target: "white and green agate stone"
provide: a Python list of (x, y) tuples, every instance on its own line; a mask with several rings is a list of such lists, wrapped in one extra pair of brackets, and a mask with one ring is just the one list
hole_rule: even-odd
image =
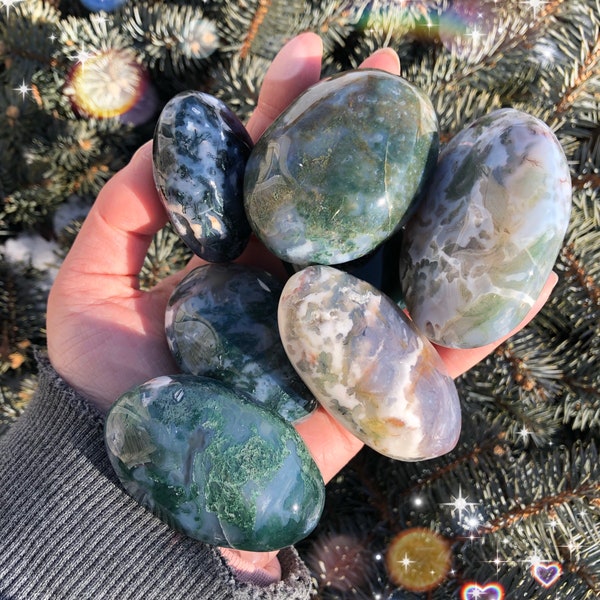
[(283, 284), (268, 272), (239, 264), (231, 263), (206, 265), (194, 269), (175, 288), (168, 302), (165, 317), (165, 328), (168, 345), (179, 367), (186, 373), (206, 376), (218, 379), (247, 394), (263, 406), (278, 413), (281, 417), (289, 421), (297, 421), (305, 417), (316, 408), (317, 403), (290, 363), (282, 346), (277, 325), (277, 307)]
[(189, 375), (158, 377), (123, 394), (111, 408), (106, 421), (105, 436), (110, 461), (127, 492), (172, 527), (195, 539), (214, 545), (252, 551), (271, 551), (294, 544), (312, 531), (321, 515), (324, 501), (324, 484), (318, 468), (299, 435), (291, 424), (218, 381)]
[(208, 262), (225, 262), (233, 260), (240, 255), (248, 243), (251, 231), (245, 213), (243, 201), (243, 180), (246, 162), (253, 144), (243, 124), (225, 103), (211, 95), (197, 91), (186, 91), (175, 96), (164, 106), (156, 125), (153, 144), (153, 171), (156, 187), (172, 224), (179, 236), (194, 253)]
[(328, 266), (310, 266), (292, 276), (286, 284), (281, 296), (278, 313), (279, 327), (284, 347), (293, 365), (324, 408), (348, 430), (377, 452), (395, 459), (414, 461), (440, 456), (453, 448), (459, 436), (461, 421), (459, 400), (456, 388), (437, 352), (427, 339), (418, 332), (396, 303), (369, 284), (351, 275)]
[(438, 141), (438, 124), (436, 114), (428, 97), (420, 90), (399, 76), (372, 69), (361, 69), (343, 73), (317, 83), (302, 94), (280, 115), (255, 145), (248, 160), (244, 181), (244, 201), (249, 221), (255, 233), (272, 252), (286, 262), (301, 265), (317, 263), (331, 265), (352, 261), (369, 253), (397, 231), (410, 213), (421, 189), (437, 159)]
[(550, 273), (562, 244), (569, 220), (571, 203), (571, 184), (568, 164), (560, 143), (547, 125), (535, 117), (514, 109), (501, 109), (479, 119), (455, 136), (443, 150), (426, 196), (406, 226), (400, 264), (402, 288), (408, 310), (417, 327), (433, 341), (441, 345), (457, 348), (471, 348), (494, 342), (514, 329), (531, 309)]

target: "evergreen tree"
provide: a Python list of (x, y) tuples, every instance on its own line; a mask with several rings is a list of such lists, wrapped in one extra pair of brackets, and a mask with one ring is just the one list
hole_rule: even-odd
[[(573, 185), (573, 209), (570, 227), (555, 268), (561, 278), (549, 302), (531, 324), (457, 381), (463, 407), (463, 432), (456, 450), (439, 459), (416, 463), (393, 462), (365, 449), (329, 486), (327, 506), (320, 527), (300, 546), (313, 570), (320, 598), (418, 599), (475, 598), (590, 600), (600, 596), (600, 472), (597, 447), (600, 436), (600, 255), (600, 0), (174, 0), (128, 0), (111, 12), (91, 10), (77, 0), (2, 0), (0, 15), (0, 241), (0, 414), (6, 424), (18, 414), (36, 386), (32, 347), (44, 344), (43, 317), (49, 270), (29, 259), (17, 260), (14, 249), (50, 244), (56, 266), (67, 250), (86, 211), (104, 182), (127, 162), (136, 147), (151, 136), (160, 107), (177, 92), (195, 87), (224, 99), (243, 120), (253, 109), (266, 67), (283, 43), (302, 30), (313, 30), (323, 37), (325, 48), (324, 75), (353, 67), (379, 46), (392, 46), (400, 54), (403, 75), (433, 98), (444, 143), (475, 118), (503, 106), (513, 106), (537, 116), (553, 128), (569, 160)], [(155, 238), (146, 263), (143, 283), (149, 286), (184, 263), (188, 253), (168, 227)], [(94, 84), (101, 81), (112, 90), (111, 106), (93, 106)], [(138, 88), (130, 99), (125, 81), (134, 81)], [(418, 551), (430, 543), (435, 552)], [(133, 115), (132, 104), (144, 114)]]

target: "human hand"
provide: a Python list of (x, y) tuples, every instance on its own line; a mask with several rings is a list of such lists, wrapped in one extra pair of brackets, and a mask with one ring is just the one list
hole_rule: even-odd
[[(72, 386), (102, 411), (106, 411), (123, 392), (156, 376), (176, 372), (177, 368), (168, 350), (164, 330), (164, 316), (167, 302), (175, 286), (189, 270), (204, 263), (195, 257), (185, 270), (166, 279), (149, 291), (139, 290), (139, 273), (153, 236), (166, 222), (166, 215), (155, 188), (152, 172), (151, 144), (146, 144), (136, 154), (130, 163), (104, 186), (61, 268), (49, 297), (47, 324), (49, 357), (57, 372)], [(246, 127), (254, 141), (296, 96), (320, 78), (322, 44), (317, 35), (307, 33), (294, 38), (277, 56), (265, 77), (257, 107)], [(320, 409), (296, 426), (322, 472), (325, 481), (329, 480), (362, 448), (362, 443), (331, 418), (324, 410)], [(246, 577), (265, 582), (277, 580), (281, 574), (276, 552), (258, 553), (223, 549), (222, 553), (231, 565)], [(493, 344), (474, 350), (439, 350), (452, 376), (456, 377), (490, 353), (503, 339)], [(280, 262), (254, 238), (238, 262), (261, 267), (283, 278), (285, 273)], [(375, 53), (361, 65), (399, 74), (398, 56), (387, 48)], [(547, 299), (557, 278), (551, 276), (539, 299), (519, 329), (535, 315)]]

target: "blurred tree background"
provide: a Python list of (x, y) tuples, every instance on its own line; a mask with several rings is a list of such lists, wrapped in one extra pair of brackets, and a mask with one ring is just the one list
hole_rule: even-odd
[[(325, 46), (324, 75), (352, 68), (379, 46), (392, 46), (401, 56), (402, 75), (429, 94), (437, 111), (444, 143), (476, 117), (503, 106), (512, 106), (535, 115), (552, 126), (568, 157), (573, 183), (573, 209), (570, 227), (554, 269), (561, 277), (550, 300), (535, 321), (458, 381), (464, 416), (462, 437), (456, 449), (444, 458), (418, 463), (392, 462), (365, 449), (329, 486), (326, 510), (319, 528), (299, 547), (313, 571), (318, 598), (389, 599), (524, 599), (589, 600), (600, 597), (600, 474), (597, 449), (600, 430), (600, 0), (48, 0), (0, 0), (0, 429), (4, 431), (23, 409), (36, 388), (35, 346), (44, 346), (45, 299), (53, 277), (99, 189), (151, 135), (161, 106), (176, 93), (193, 87), (220, 97), (245, 121), (254, 106), (265, 70), (280, 47), (295, 34), (309, 29), (321, 35)], [(149, 286), (185, 263), (189, 254), (168, 226), (155, 237), (144, 267), (143, 285)]]

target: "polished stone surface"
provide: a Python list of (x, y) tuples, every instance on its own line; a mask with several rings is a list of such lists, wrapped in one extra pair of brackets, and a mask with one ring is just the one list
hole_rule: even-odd
[(414, 201), (437, 158), (438, 126), (435, 111), (425, 94), (400, 77), (382, 71), (363, 69), (344, 73), (322, 81), (306, 91), (277, 119), (256, 144), (248, 161), (244, 183), (245, 205), (252, 228), (269, 249), (280, 258), (293, 264), (338, 264), (354, 260), (369, 253), (400, 228), (414, 205)]
[(442, 152), (426, 197), (406, 227), (400, 267), (402, 285), (409, 313), (419, 329), (438, 344), (460, 348), (476, 347), (493, 342), (508, 333), (520, 323), (537, 298), (556, 260), (569, 220), (571, 201), (571, 184), (568, 164), (560, 144), (548, 126), (536, 118), (514, 109), (501, 109), (481, 118), (456, 135)]
[(209, 262), (225, 262), (236, 259), (245, 248), (249, 239), (250, 231), (243, 204), (243, 179), (246, 162), (252, 147), (252, 142), (244, 126), (235, 115), (222, 101), (202, 92), (188, 91), (175, 96), (166, 104), (158, 120), (154, 136), (154, 176), (157, 188), (176, 231), (194, 253)]
[(284, 347), (292, 363), (321, 404), (345, 427), (373, 449), (392, 458), (404, 460), (419, 460), (438, 456), (453, 448), (458, 438), (461, 421), (459, 400), (455, 386), (439, 356), (428, 340), (418, 333), (396, 304), (369, 284), (339, 270), (326, 266), (311, 266), (293, 275), (285, 285), (280, 301), (278, 315), (280, 332)]
[(262, 270), (237, 264), (200, 266), (186, 276), (175, 289), (168, 303), (165, 319), (165, 327), (168, 344), (179, 366), (184, 372), (212, 377), (248, 394), (264, 406), (279, 413), (285, 420), (294, 421), (305, 418), (318, 404), (289, 362), (280, 340), (277, 322), (277, 310), (282, 284), (273, 276)]
[(126, 491), (171, 526), (191, 537), (215, 545), (255, 551), (270, 551), (293, 544), (307, 535), (317, 525), (324, 503), (324, 484), (317, 466), (294, 428), (275, 414), (262, 408), (218, 381), (189, 375), (159, 377), (129, 391), (119, 398), (107, 415), (105, 438), (110, 460)]

